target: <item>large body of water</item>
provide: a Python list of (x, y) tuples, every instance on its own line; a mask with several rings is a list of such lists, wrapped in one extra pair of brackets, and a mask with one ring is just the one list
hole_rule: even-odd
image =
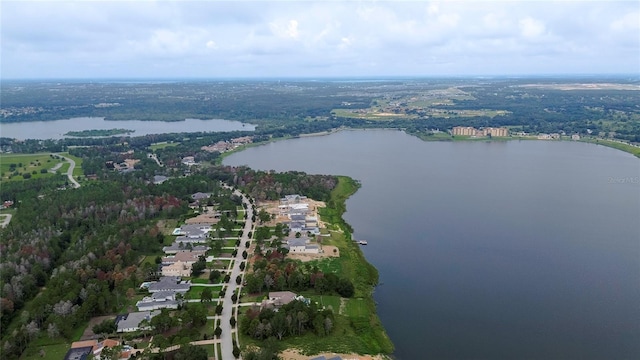
[(117, 121), (111, 121), (98, 117), (80, 117), (68, 119), (49, 121), (6, 123), (0, 124), (0, 136), (19, 139), (61, 139), (66, 137), (64, 134), (70, 131), (77, 131), (97, 129), (101, 130), (110, 129), (126, 129), (136, 131), (129, 136), (141, 136), (151, 134), (197, 132), (254, 131), (256, 126), (235, 121), (216, 119), (189, 119), (174, 122), (129, 120)]
[(446, 359), (469, 358), (498, 359), (640, 359), (640, 160), (621, 151), (586, 143), (530, 141), (490, 142), (424, 142), (398, 131), (344, 131), (329, 136), (288, 140), (248, 149), (225, 158), (225, 165), (248, 165), (257, 169), (347, 175), (362, 181), (362, 188), (347, 201), (346, 220), (355, 228), (355, 238), (369, 240), (363, 249), (368, 260), (379, 269), (381, 284), (375, 292), (379, 315), (396, 348), (397, 359)]

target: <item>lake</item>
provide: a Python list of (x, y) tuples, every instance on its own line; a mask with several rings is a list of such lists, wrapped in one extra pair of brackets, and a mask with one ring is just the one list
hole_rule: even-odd
[(216, 119), (189, 119), (174, 122), (133, 120), (111, 121), (98, 117), (79, 117), (70, 119), (47, 121), (4, 123), (0, 124), (0, 136), (19, 139), (60, 139), (65, 138), (64, 134), (70, 131), (77, 131), (97, 129), (102, 130), (120, 128), (136, 131), (129, 136), (141, 136), (151, 134), (194, 132), (254, 131), (256, 126), (235, 121)]
[(362, 182), (362, 187), (348, 200), (345, 220), (354, 227), (354, 238), (367, 240), (369, 245), (362, 248), (368, 260), (380, 271), (380, 283), (375, 293), (379, 316), (396, 347), (397, 359), (456, 358), (514, 359), (519, 358), (567, 359), (640, 358), (640, 160), (627, 153), (597, 145), (575, 142), (545, 141), (475, 142), (425, 142), (399, 131), (367, 131), (344, 131), (327, 136), (292, 139), (245, 150), (225, 158), (225, 165), (248, 165), (255, 169), (348, 175)]

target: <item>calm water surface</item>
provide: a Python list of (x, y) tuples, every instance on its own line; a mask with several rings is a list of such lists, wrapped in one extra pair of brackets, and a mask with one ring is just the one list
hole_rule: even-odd
[(0, 136), (21, 139), (58, 139), (65, 138), (64, 134), (70, 131), (77, 131), (97, 129), (101, 130), (108, 129), (121, 129), (136, 130), (129, 136), (141, 136), (151, 134), (193, 132), (212, 132), (235, 131), (254, 131), (256, 126), (235, 121), (212, 119), (203, 120), (199, 119), (189, 119), (174, 122), (129, 120), (121, 121), (110, 121), (97, 117), (79, 117), (64, 120), (10, 123), (0, 123)]
[(362, 188), (347, 201), (346, 219), (355, 229), (354, 237), (370, 242), (364, 249), (367, 259), (379, 269), (381, 284), (375, 293), (379, 314), (395, 346), (397, 359), (447, 358), (570, 359), (640, 358), (640, 159), (610, 148), (582, 143), (533, 141), (444, 143), (424, 142), (398, 131), (346, 131), (328, 136), (289, 140), (249, 149), (226, 158), (225, 165), (245, 164), (258, 169), (348, 175), (362, 181)]

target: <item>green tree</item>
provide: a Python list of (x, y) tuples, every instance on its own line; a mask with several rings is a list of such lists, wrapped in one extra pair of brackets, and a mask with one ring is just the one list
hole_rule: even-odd
[(175, 352), (173, 359), (176, 360), (207, 360), (208, 356), (207, 352), (205, 348), (201, 346), (196, 346), (188, 344), (181, 346), (179, 350)]
[(205, 287), (201, 294), (201, 302), (210, 303), (212, 300), (213, 295), (212, 294), (211, 288), (207, 287)]

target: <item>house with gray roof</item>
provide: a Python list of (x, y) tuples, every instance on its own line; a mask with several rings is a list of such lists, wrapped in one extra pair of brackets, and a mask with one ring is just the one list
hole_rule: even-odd
[(273, 303), (276, 306), (280, 306), (285, 305), (296, 299), (297, 295), (294, 293), (290, 291), (280, 291), (278, 292), (270, 292), (268, 293), (268, 297), (269, 301)]
[[(181, 247), (181, 242), (175, 241), (171, 246), (167, 246), (163, 247), (163, 252), (166, 254), (175, 254), (179, 252), (187, 251), (191, 251), (185, 246), (192, 243), (185, 243), (183, 242)], [(210, 247), (201, 245), (195, 245), (197, 246), (192, 246), (191, 249), (193, 251), (205, 252), (210, 249)]]
[(305, 237), (299, 238), (292, 238), (287, 240), (287, 244), (283, 247), (288, 249), (290, 253), (319, 253), (320, 251), (319, 246), (314, 244), (309, 244), (309, 239)]
[(150, 321), (152, 317), (153, 317), (161, 313), (157, 310), (155, 311), (149, 311), (135, 312), (122, 315), (118, 315), (116, 319), (117, 331), (118, 333), (125, 332), (131, 332), (140, 330), (144, 330), (139, 327), (140, 323), (144, 320)]
[(193, 194), (192, 193), (191, 198), (196, 201), (207, 200), (211, 195), (212, 194), (208, 193), (197, 192)]
[(155, 185), (161, 184), (169, 179), (167, 176), (161, 175), (155, 175), (152, 180), (153, 184), (157, 184)]
[(148, 287), (148, 292), (153, 293), (167, 291), (171, 291), (179, 293), (185, 293), (189, 290), (191, 285), (189, 282), (181, 281), (180, 277), (170, 276), (164, 276), (159, 279), (159, 281), (150, 283)]
[(172, 234), (180, 237), (176, 239), (176, 242), (192, 242), (192, 243), (197, 241), (202, 242), (206, 241), (208, 233), (212, 230), (211, 225), (207, 224), (185, 224), (178, 228), (174, 229)]
[(156, 310), (164, 308), (173, 309), (178, 309), (179, 303), (176, 299), (176, 292), (172, 291), (161, 291), (154, 293), (149, 297), (145, 297), (141, 300), (136, 303), (139, 311), (147, 311)]

